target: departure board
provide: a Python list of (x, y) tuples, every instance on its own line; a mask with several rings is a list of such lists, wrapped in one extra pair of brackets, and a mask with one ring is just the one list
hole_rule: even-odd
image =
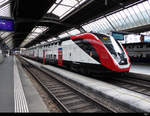
[(124, 34), (116, 32), (112, 32), (112, 36), (117, 40), (124, 40)]
[(8, 19), (0, 18), (0, 31), (14, 31), (14, 21), (12, 19)]

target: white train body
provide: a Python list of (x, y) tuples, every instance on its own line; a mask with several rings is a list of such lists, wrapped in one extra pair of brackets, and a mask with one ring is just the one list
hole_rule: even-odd
[(122, 72), (128, 72), (130, 68), (130, 62), (127, 54), (121, 44), (114, 40), (114, 38), (108, 35), (98, 34), (86, 33), (79, 35), (75, 36), (71, 36), (71, 37), (58, 40), (52, 41), (43, 45), (41, 45), (27, 49), (23, 51), (22, 50), (22, 55), (29, 58), (36, 60), (45, 64), (52, 64), (60, 66), (62, 66), (74, 69), (79, 71), (84, 70), (86, 70), (86, 72), (93, 71), (100, 72), (105, 70), (109, 71)]

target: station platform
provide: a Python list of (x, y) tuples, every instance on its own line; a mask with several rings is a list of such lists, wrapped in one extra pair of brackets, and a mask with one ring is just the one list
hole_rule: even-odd
[(131, 66), (130, 73), (141, 74), (145, 75), (149, 75), (150, 77), (150, 65), (146, 64), (148, 65), (144, 64), (132, 64)]
[(2, 54), (0, 54), (0, 65), (4, 60), (4, 56), (3, 58)]
[(10, 57), (5, 57), (3, 62), (0, 65), (0, 113), (5, 112), (15, 113), (23, 112), (21, 113), (28, 112), (49, 112), (41, 97), (40, 96), (37, 91), (34, 87), (32, 83), (25, 73), (21, 66), (20, 62), (18, 60), (15, 56), (8, 56)]
[[(97, 91), (98, 93), (98, 94), (111, 99), (115, 102), (123, 104), (128, 107), (137, 111), (138, 112), (150, 112), (150, 97), (142, 94), (121, 88), (111, 84), (105, 82), (99, 81), (95, 79), (88, 77), (75, 73), (62, 69), (49, 65), (44, 65), (42, 64), (29, 59), (23, 58), (32, 64), (38, 67), (47, 69), (48, 70), (52, 71), (59, 74), (63, 76), (62, 78), (66, 78), (66, 79), (74, 82), (80, 84), (80, 85), (90, 89), (90, 90)], [(133, 69), (132, 70), (133, 72)]]

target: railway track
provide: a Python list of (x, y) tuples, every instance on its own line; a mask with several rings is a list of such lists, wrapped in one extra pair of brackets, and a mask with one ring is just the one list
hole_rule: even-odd
[(51, 76), (45, 72), (42, 71), (22, 59), (20, 59), (21, 62), (23, 67), (29, 72), (30, 72), (33, 77), (36, 78), (36, 79), (48, 93), (55, 101), (58, 105), (60, 109), (64, 112), (100, 112), (109, 113), (116, 112), (116, 111), (112, 109), (108, 106), (94, 99), (89, 96), (82, 93), (76, 89), (72, 86), (67, 84), (68, 83), (63, 83), (63, 82), (56, 79)]
[(126, 76), (120, 77), (110, 77), (109, 80), (103, 79), (104, 82), (110, 83), (117, 86), (133, 91), (137, 92), (141, 94), (143, 94), (149, 96), (150, 96), (150, 81), (142, 79), (143, 78), (139, 79), (141, 78), (132, 77), (127, 75)]

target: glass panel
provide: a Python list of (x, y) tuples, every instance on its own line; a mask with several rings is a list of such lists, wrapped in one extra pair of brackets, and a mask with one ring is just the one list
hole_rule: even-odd
[(75, 29), (68, 32), (70, 35), (75, 35), (80, 34), (80, 31), (77, 29)]
[(142, 25), (142, 24), (138, 17), (137, 18), (137, 14), (135, 14), (135, 12), (133, 8), (132, 7), (127, 9), (131, 15), (134, 20), (136, 24), (136, 26), (138, 26)]
[(33, 30), (32, 32), (39, 33), (41, 33), (47, 30), (48, 28), (49, 27), (41, 26), (36, 26)]
[[(1, 8), (0, 9), (0, 16), (4, 16), (9, 17), (11, 16), (10, 11), (10, 4), (8, 4), (6, 5)], [(3, 5), (1, 4), (6, 2), (1, 2), (3, 3), (0, 2), (1, 5)], [(6, 0), (2, 0), (4, 1)]]
[(2, 5), (7, 2), (9, 1), (7, 0), (0, 0), (0, 5)]
[(60, 35), (57, 37), (62, 38), (70, 36), (66, 33), (64, 33)]
[(40, 34), (31, 34), (27, 37), (31, 39), (33, 38), (33, 39), (39, 35)]
[(73, 7), (71, 8), (60, 17), (60, 19), (67, 15), (76, 8)]
[(8, 36), (12, 33), (10, 32), (4, 32), (1, 36), (2, 39), (8, 38), (6, 37)]
[(46, 12), (49, 13), (56, 7), (56, 4), (55, 4)]
[(107, 18), (102, 18), (103, 21), (102, 21), (106, 28), (105, 32), (106, 30), (106, 33), (110, 31), (111, 29), (111, 27), (109, 23), (106, 19)]
[(88, 32), (88, 26), (87, 25), (83, 25), (82, 28), (86, 31)]
[(65, 6), (60, 5), (51, 13), (55, 13), (54, 14), (59, 16), (59, 17), (69, 10), (70, 8), (71, 7), (67, 7)]
[(14, 38), (11, 37), (5, 41), (6, 44), (11, 40)]
[(88, 25), (89, 31), (88, 32), (94, 31), (93, 30), (92, 23), (89, 23)]
[(32, 29), (31, 33), (29, 33), (29, 34), (25, 40), (21, 43), (21, 47), (23, 47), (30, 42), (35, 39), (42, 33), (48, 29), (48, 27), (42, 26), (36, 26), (36, 27)]
[(143, 16), (145, 20), (145, 23), (148, 24), (150, 22), (148, 21), (149, 17), (148, 14), (146, 10), (143, 5), (144, 4), (141, 4), (137, 5), (137, 6), (141, 12), (141, 13)]
[(98, 21), (95, 23), (97, 23), (98, 31), (97, 29), (98, 33), (104, 33), (104, 29), (102, 25), (103, 24), (98, 23)]
[(146, 11), (146, 15), (147, 14), (149, 18), (147, 18), (147, 21), (150, 22), (150, 6), (148, 2), (146, 1), (147, 2), (143, 2), (143, 7), (144, 7)]
[(56, 0), (56, 3), (60, 3), (62, 1), (60, 0)]
[(90, 30), (89, 32), (91, 32), (93, 29), (92, 24), (91, 26), (91, 22), (88, 26)]
[(97, 23), (99, 23), (99, 27), (100, 25), (102, 29), (101, 32), (104, 33), (105, 33), (106, 28), (102, 23), (102, 19), (99, 19)]
[(121, 27), (122, 29), (126, 29), (124, 28), (128, 25), (127, 24), (125, 20), (121, 15), (119, 11), (117, 14), (116, 12), (116, 17), (118, 17), (119, 22), (120, 20)]
[(111, 22), (108, 22), (107, 18), (106, 20), (106, 16), (105, 19), (108, 26), (108, 30), (110, 31), (114, 29), (113, 28), (110, 23)]
[(94, 32), (98, 33), (99, 31), (99, 26), (98, 25), (100, 24), (97, 24), (96, 20), (93, 24), (93, 26), (94, 30), (93, 28)]
[(116, 30), (120, 30), (120, 26), (121, 26), (119, 21), (115, 14), (112, 15), (115, 21), (117, 26), (116, 27), (115, 26)]
[(138, 7), (136, 6), (138, 5), (136, 5), (132, 7), (134, 11), (138, 18), (138, 19), (141, 23), (143, 26), (145, 24), (145, 20)]
[(64, 17), (76, 8), (81, 4), (85, 2), (87, 0), (64, 0), (60, 1), (62, 0), (57, 0), (55, 4), (49, 9), (47, 13), (50, 13), (51, 12), (58, 16), (59, 16), (60, 19)]
[(117, 30), (119, 30), (124, 29), (122, 27), (123, 25), (121, 20), (124, 20), (122, 19), (120, 20), (119, 18), (121, 17), (118, 17), (118, 13), (116, 13), (115, 12), (114, 17), (118, 23), (119, 27), (118, 25)]
[(99, 24), (97, 20), (95, 23), (97, 28), (96, 32), (97, 30), (97, 33), (103, 32), (103, 27), (102, 29), (100, 22)]
[(126, 30), (129, 26), (130, 25), (130, 27), (133, 27), (137, 25), (133, 18), (132, 17), (132, 16), (126, 8), (125, 10), (121, 11), (124, 12), (125, 18), (124, 18), (126, 21), (128, 25), (128, 27), (126, 27)]
[(78, 3), (76, 0), (64, 0), (60, 3), (64, 5), (72, 6), (72, 7)]
[(107, 17), (107, 18), (113, 26), (115, 29), (117, 26), (117, 25), (112, 15), (108, 16)]

